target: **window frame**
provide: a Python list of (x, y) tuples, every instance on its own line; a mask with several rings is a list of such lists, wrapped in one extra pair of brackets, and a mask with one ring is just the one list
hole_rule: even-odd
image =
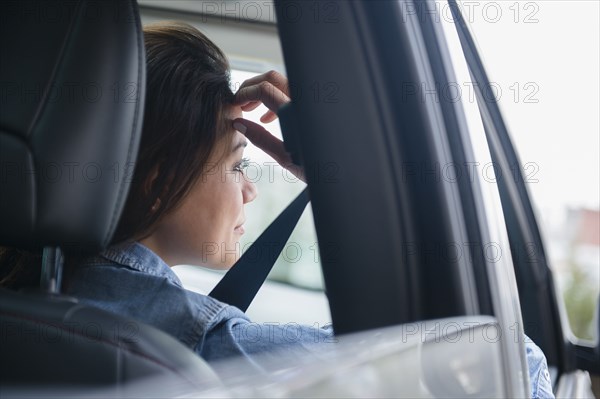
[(462, 15), (456, 0), (448, 0), (473, 80), (476, 93), (494, 165), (499, 169), (504, 177), (497, 180), (507, 229), (511, 238), (510, 249), (512, 255), (519, 294), (525, 333), (544, 351), (551, 371), (556, 376), (553, 380), (557, 386), (562, 375), (571, 375), (579, 369), (597, 370), (600, 365), (589, 358), (595, 350), (591, 345), (576, 339), (571, 332), (563, 305), (556, 289), (551, 269), (526, 183), (519, 157), (501, 113), (497, 102), (485, 100), (484, 91), (492, 89), (484, 66), (467, 24)]

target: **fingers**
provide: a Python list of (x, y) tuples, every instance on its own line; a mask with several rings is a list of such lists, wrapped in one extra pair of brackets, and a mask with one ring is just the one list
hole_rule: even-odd
[(234, 128), (247, 137), (254, 145), (262, 150), (269, 155), (276, 161), (281, 164), (291, 163), (291, 158), (285, 149), (283, 142), (273, 135), (260, 125), (251, 121), (242, 118), (238, 118), (233, 121)]
[(269, 82), (263, 80), (262, 82), (252, 85), (240, 88), (235, 95), (235, 103), (240, 104), (243, 111), (247, 112), (251, 111), (257, 107), (262, 103), (270, 110), (274, 113), (283, 105), (290, 102), (290, 98), (286, 94)]
[(286, 150), (283, 142), (269, 132), (260, 125), (243, 118), (238, 118), (233, 121), (233, 127), (245, 136), (256, 146), (272, 157), (274, 160), (301, 180), (306, 182), (303, 168), (297, 165), (293, 164), (290, 154)]
[(278, 117), (276, 113), (270, 110), (269, 109), (266, 113), (261, 116), (260, 121), (263, 123), (269, 123), (277, 119)]
[(269, 155), (279, 164), (301, 180), (306, 182), (304, 171), (302, 167), (294, 164), (290, 155), (286, 150), (283, 142), (274, 136), (260, 125), (243, 118), (238, 118), (233, 121), (233, 127), (248, 138), (253, 144)]
[[(278, 117), (276, 113), (270, 110), (269, 110), (264, 114), (262, 115), (260, 119), (262, 123), (269, 123), (277, 119)], [(261, 102), (257, 101), (255, 101), (241, 106), (242, 111), (247, 112), (249, 112), (253, 110), (261, 104)]]
[(249, 79), (243, 82), (239, 89), (258, 84), (264, 81), (271, 83), (275, 87), (277, 88), (290, 98), (290, 94), (288, 81), (286, 77), (278, 72), (272, 70), (267, 72)]
[[(287, 78), (274, 70), (263, 74), (244, 81), (235, 95), (235, 103), (240, 105), (242, 111), (249, 112), (255, 109), (262, 103), (268, 108), (267, 112), (261, 116), (260, 121), (267, 124), (278, 118), (276, 113), (281, 106), (290, 102), (290, 92)], [(305, 182), (303, 168), (293, 164), (290, 154), (285, 149), (283, 142), (270, 133), (260, 125), (242, 118), (238, 118), (233, 121), (234, 128), (241, 132), (256, 146), (269, 155), (282, 166)]]
[(290, 101), (289, 87), (287, 78), (281, 74), (275, 71), (270, 71), (244, 81), (235, 95), (235, 103), (240, 104), (242, 111), (249, 112), (255, 109), (262, 103), (269, 109), (265, 114), (261, 116), (261, 122), (266, 123), (274, 121), (277, 117), (276, 113), (279, 108)]

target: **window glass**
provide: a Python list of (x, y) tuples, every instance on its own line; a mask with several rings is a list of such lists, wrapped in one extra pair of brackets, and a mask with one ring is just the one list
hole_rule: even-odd
[[(331, 322), (328, 302), (323, 291), (323, 282), (316, 235), (310, 202), (269, 275), (266, 283), (261, 288), (246, 313), (255, 322), (284, 323), (292, 322), (319, 327)], [(276, 163), (272, 158), (250, 143), (244, 151), (244, 157), (249, 159), (249, 165), (246, 171), (247, 177), (257, 185), (258, 195), (254, 201), (245, 205), (245, 234), (241, 237), (239, 250), (243, 253), (278, 215), (306, 186)], [(186, 288), (207, 295), (222, 277), (223, 272), (199, 267), (182, 265), (174, 268)], [(260, 73), (231, 69), (231, 86), (235, 92), (245, 80)], [(259, 124), (261, 115), (268, 109), (262, 105), (252, 112), (244, 113), (243, 117)], [(281, 129), (278, 121), (262, 125), (278, 138), (282, 138)]]
[[(258, 189), (258, 197), (252, 202), (246, 205), (246, 234), (242, 237), (241, 246), (243, 252), (277, 216), (306, 186), (305, 184), (275, 162), (272, 158), (256, 147), (249, 144), (245, 151), (245, 157), (250, 159), (249, 166), (246, 171), (247, 178), (254, 182)], [(322, 290), (323, 285), (317, 241), (313, 221), (310, 203), (278, 259), (268, 279), (287, 283), (309, 289)], [(231, 75), (233, 90), (236, 91), (245, 80), (257, 75), (257, 73), (233, 69)], [(259, 119), (267, 109), (263, 104), (252, 112), (244, 113), (244, 117), (257, 123), (261, 123)], [(263, 125), (268, 131), (281, 139), (282, 135), (280, 126), (278, 121)]]
[(599, 90), (600, 84), (600, 3), (587, 1), (529, 1), (517, 2), (491, 1), (469, 2), (460, 2), (461, 10), (476, 40), (494, 91), (489, 94), (499, 104), (513, 141), (520, 157), (524, 174), (560, 294), (564, 299), (572, 331), (578, 337), (592, 339), (595, 333), (594, 316), (600, 288), (600, 144)]
[[(286, 323), (291, 321), (304, 324), (321, 326), (331, 322), (327, 299), (324, 293), (317, 241), (310, 204), (309, 204), (268, 279), (267, 283), (263, 285), (246, 313), (254, 322), (275, 322)], [(213, 15), (201, 15), (190, 12), (197, 7), (192, 4), (163, 4), (158, 9), (146, 1), (139, 5), (143, 24), (164, 20), (179, 20), (190, 24), (204, 33), (222, 49), (228, 57), (232, 67), (231, 76), (232, 89), (236, 91), (244, 80), (272, 69), (282, 70), (283, 58), (275, 25), (247, 23), (235, 17), (222, 19)], [(301, 191), (306, 186), (278, 165), (268, 156), (249, 143), (244, 155), (252, 161), (246, 171), (250, 179), (256, 183), (259, 192), (257, 198), (245, 207), (246, 223), (239, 250), (244, 251), (275, 218)], [(190, 265), (180, 265), (173, 268), (187, 289), (207, 295), (222, 277), (223, 272)], [(259, 118), (267, 110), (263, 105), (256, 110), (243, 116), (260, 124)], [(280, 124), (276, 121), (264, 126), (274, 135), (281, 138)], [(256, 19), (252, 15), (244, 14), (240, 18), (248, 17)], [(250, 7), (248, 11), (257, 9)]]

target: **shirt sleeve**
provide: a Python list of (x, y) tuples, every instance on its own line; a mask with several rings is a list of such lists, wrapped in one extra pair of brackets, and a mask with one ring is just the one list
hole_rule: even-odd
[[(245, 314), (235, 307), (228, 306), (223, 310), (218, 319), (207, 331), (204, 338), (195, 349), (197, 353), (207, 361), (212, 362), (228, 358), (235, 357), (250, 364), (259, 370), (266, 371), (264, 367), (268, 362), (269, 358), (294, 353), (300, 355), (304, 353), (314, 351), (316, 347), (337, 342), (331, 325), (320, 328), (316, 326), (307, 326), (296, 323), (252, 323)], [(537, 399), (554, 399), (551, 382), (546, 359), (544, 353), (529, 337), (525, 336), (525, 344), (532, 398)]]
[(525, 340), (526, 356), (528, 365), (532, 399), (554, 399), (555, 397), (552, 390), (552, 385), (545, 355), (542, 351), (529, 337), (525, 336)]
[(224, 309), (219, 321), (214, 324), (206, 333), (203, 342), (198, 345), (196, 352), (206, 360), (210, 362), (235, 356), (243, 358), (258, 367), (256, 355), (260, 354), (260, 361), (268, 360), (269, 356), (278, 356), (294, 352), (300, 354), (312, 351), (315, 346), (323, 344), (336, 342), (331, 325), (323, 327), (302, 325), (297, 323), (257, 323), (251, 322), (245, 314), (236, 308), (230, 307)]

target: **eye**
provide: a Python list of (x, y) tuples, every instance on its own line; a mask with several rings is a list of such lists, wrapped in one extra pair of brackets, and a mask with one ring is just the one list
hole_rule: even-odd
[(242, 172), (249, 166), (250, 160), (247, 158), (242, 158), (241, 160), (234, 165), (234, 171), (241, 172)]

